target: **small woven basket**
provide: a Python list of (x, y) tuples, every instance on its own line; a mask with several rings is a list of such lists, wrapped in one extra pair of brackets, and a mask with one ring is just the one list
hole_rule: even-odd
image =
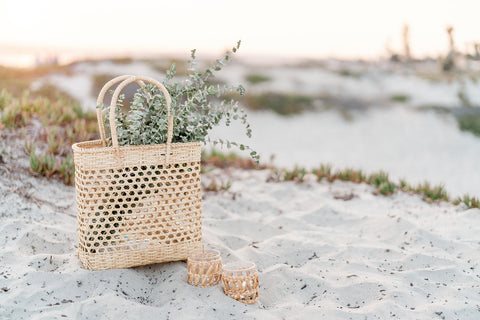
[(222, 278), (223, 286), (225, 294), (238, 301), (248, 304), (254, 304), (259, 298), (259, 282), (258, 273), (253, 262), (245, 262), (247, 263), (228, 264), (223, 267)]
[(222, 261), (219, 252), (216, 250), (209, 249), (197, 252), (189, 256), (187, 262), (188, 279), (188, 283), (195, 286), (204, 287), (208, 287), (213, 286), (219, 283), (221, 279), (222, 267)]
[[(172, 143), (173, 127), (173, 117), (170, 112), (171, 97), (162, 84), (152, 78), (131, 76), (120, 76), (108, 82), (100, 92), (97, 103), (101, 104), (108, 89), (120, 81), (111, 99), (109, 114), (111, 141), (107, 141), (101, 108), (97, 109), (97, 117), (100, 130), (101, 140), (76, 143), (72, 146), (74, 154), (77, 213), (79, 229), (79, 240), (78, 255), (85, 268), (96, 270), (123, 268), (167, 261), (184, 260), (193, 252), (203, 248), (201, 228), (200, 143)], [(128, 84), (135, 82), (144, 87), (144, 81), (154, 84), (159, 88), (166, 98), (168, 114), (168, 131), (166, 143), (157, 145), (119, 146), (117, 132), (115, 125), (115, 107), (120, 93)]]

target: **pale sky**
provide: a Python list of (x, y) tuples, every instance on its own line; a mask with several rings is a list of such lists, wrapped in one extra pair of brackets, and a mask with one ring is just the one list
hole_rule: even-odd
[(53, 52), (67, 50), (96, 53), (104, 51), (119, 53), (185, 53), (192, 48), (197, 48), (200, 52), (217, 53), (233, 45), (237, 39), (242, 39), (242, 54), (321, 58), (329, 57), (352, 58), (373, 58), (385, 56), (385, 46), (388, 40), (393, 49), (401, 51), (402, 27), (405, 23), (410, 25), (412, 55), (420, 56), (441, 54), (448, 48), (445, 28), (448, 24), (455, 26), (455, 38), (459, 49), (464, 50), (467, 42), (480, 41), (480, 0), (408, 0), (398, 1), (378, 0), (280, 1), (243, 0), (239, 1), (215, 0), (171, 0), (167, 1), (143, 0), (74, 0), (0, 0), (0, 49), (10, 47), (47, 48)]

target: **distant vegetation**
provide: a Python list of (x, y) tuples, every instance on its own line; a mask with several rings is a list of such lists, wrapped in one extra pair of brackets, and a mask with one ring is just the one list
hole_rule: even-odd
[(425, 111), (432, 110), (438, 113), (450, 114), (454, 117), (457, 122), (458, 127), (461, 131), (470, 132), (475, 135), (480, 137), (480, 107), (461, 107), (454, 109), (449, 108), (444, 106), (432, 105), (424, 105), (416, 108), (421, 111)]
[(309, 96), (296, 94), (276, 93), (262, 93), (260, 94), (246, 94), (244, 98), (241, 100), (250, 110), (271, 110), (278, 114), (283, 115), (295, 114), (314, 109), (313, 98)]
[(410, 97), (408, 95), (402, 94), (391, 95), (390, 100), (393, 102), (397, 102), (404, 103), (409, 101), (410, 99)]
[(475, 135), (480, 136), (480, 114), (476, 113), (477, 114), (471, 113), (473, 114), (464, 114), (457, 116), (457, 120), (459, 125), (459, 128), (463, 131), (467, 131), (471, 132)]
[(250, 74), (245, 77), (245, 79), (251, 84), (257, 84), (271, 81), (271, 78), (267, 76), (258, 74)]
[(29, 89), (31, 84), (34, 80), (38, 79), (54, 72), (59, 73), (69, 74), (71, 71), (69, 66), (46, 66), (38, 67), (31, 69), (22, 69), (0, 66), (0, 90), (5, 89), (11, 93), (18, 96), (22, 94), (24, 91)]
[(338, 72), (338, 74), (344, 77), (347, 77), (360, 78), (362, 74), (358, 72), (355, 72), (351, 70), (347, 69), (340, 69)]

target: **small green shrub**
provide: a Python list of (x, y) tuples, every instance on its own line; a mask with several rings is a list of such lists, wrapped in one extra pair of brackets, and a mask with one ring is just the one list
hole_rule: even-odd
[(300, 168), (296, 166), (293, 170), (285, 170), (284, 173), (284, 178), (283, 176), (284, 181), (294, 181), (299, 183), (304, 181), (305, 175), (309, 172), (304, 168)]
[(366, 177), (361, 170), (354, 170), (350, 168), (348, 168), (343, 170), (339, 170), (339, 171), (335, 173), (339, 180), (345, 181), (349, 181), (357, 183), (361, 183), (366, 181)]

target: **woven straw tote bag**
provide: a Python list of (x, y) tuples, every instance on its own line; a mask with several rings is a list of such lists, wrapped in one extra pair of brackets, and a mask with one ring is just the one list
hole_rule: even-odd
[[(152, 78), (141, 76), (120, 76), (106, 83), (98, 97), (97, 104), (101, 104), (108, 89), (120, 82), (113, 94), (110, 106), (109, 117), (111, 140), (107, 141), (101, 108), (97, 109), (97, 116), (101, 140), (82, 142), (73, 145), (75, 169), (76, 202), (79, 231), (78, 256), (86, 269), (99, 270), (137, 266), (168, 261), (185, 260), (191, 252), (202, 249), (200, 164), (201, 146), (200, 142), (180, 143), (172, 143), (173, 127), (173, 117), (170, 112), (171, 100), (169, 93), (163, 85)], [(168, 113), (168, 136), (165, 144), (119, 146), (117, 132), (115, 125), (115, 107), (121, 91), (129, 84), (135, 82), (142, 87), (148, 82), (157, 86), (165, 96)]]

